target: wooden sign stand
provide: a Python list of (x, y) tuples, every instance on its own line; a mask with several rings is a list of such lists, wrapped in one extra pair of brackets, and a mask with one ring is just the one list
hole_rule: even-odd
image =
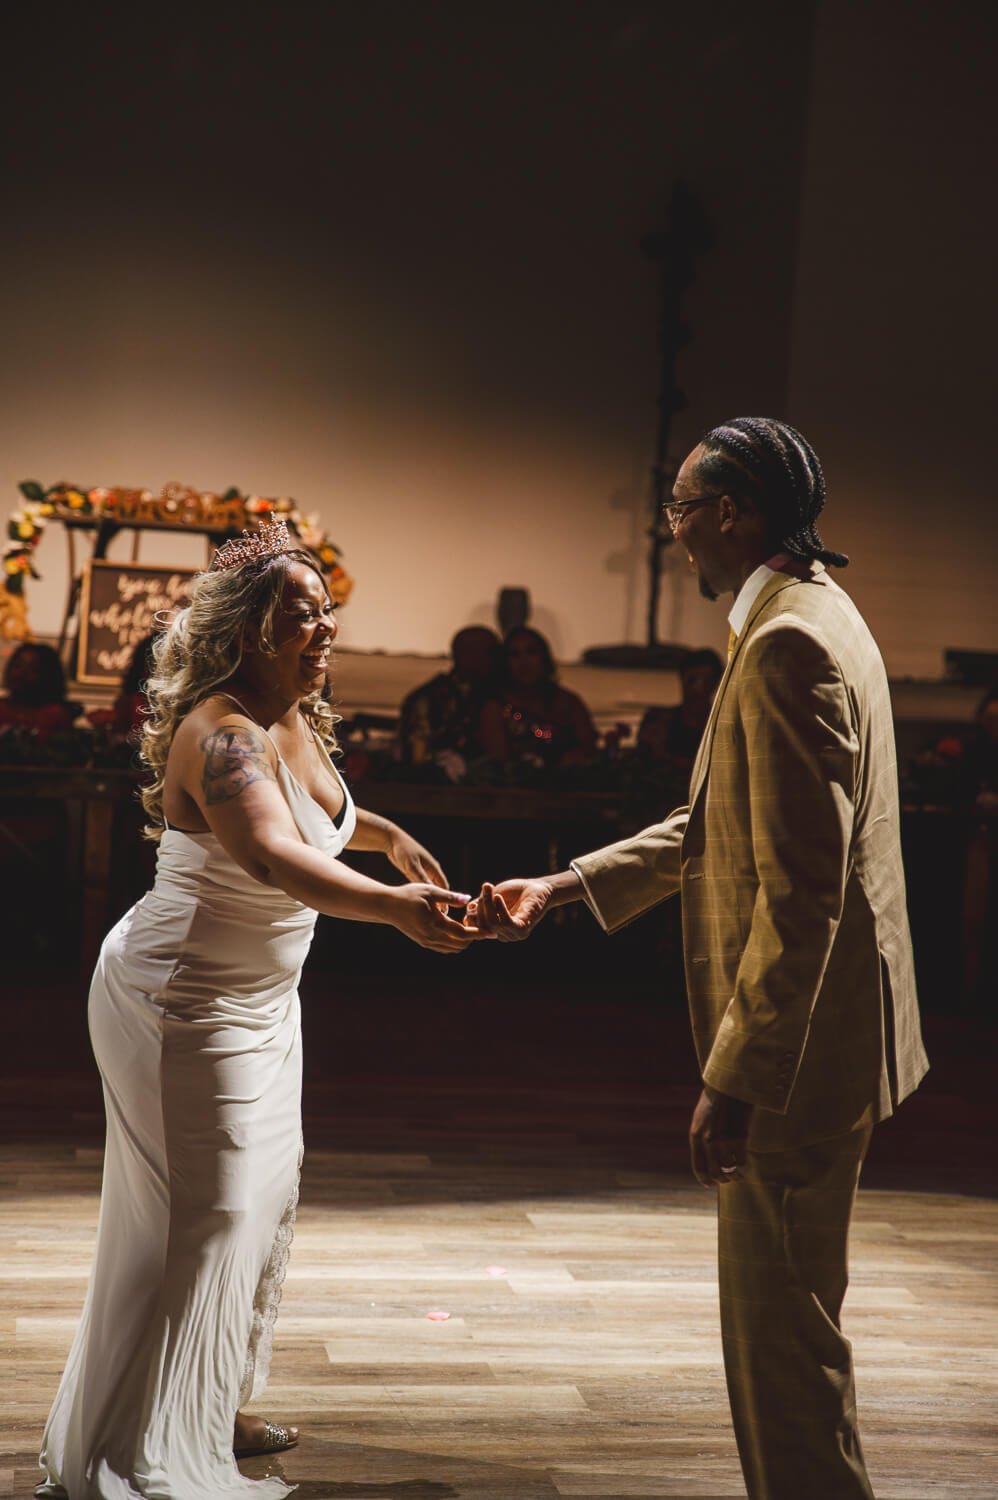
[[(77, 671), (84, 671), (83, 644), (81, 638), (84, 634), (82, 615), (87, 605), (81, 606), (89, 565), (106, 562), (107, 549), (114, 537), (124, 529), (132, 532), (130, 561), (138, 564), (141, 534), (145, 531), (199, 534), (206, 538), (206, 567), (213, 547), (240, 533), (240, 528), (234, 525), (185, 524), (181, 527), (167, 522), (140, 520), (121, 521), (107, 517), (83, 516), (78, 518), (58, 517), (66, 530), (70, 579), (57, 649), (68, 671), (73, 669), (73, 655), (77, 658)], [(94, 532), (94, 539), (89, 558), (77, 572), (76, 559), (76, 532)], [(74, 643), (70, 648), (70, 627), (75, 620), (77, 628)], [(167, 567), (164, 571), (184, 573), (191, 570)], [(152, 570), (153, 565), (142, 565), (144, 569)], [(80, 681), (95, 680), (79, 676)], [(96, 681), (108, 680), (102, 677)]]

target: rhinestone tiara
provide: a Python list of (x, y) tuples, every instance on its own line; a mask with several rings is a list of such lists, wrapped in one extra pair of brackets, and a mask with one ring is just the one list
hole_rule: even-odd
[(291, 537), (286, 521), (278, 519), (252, 532), (244, 530), (241, 538), (230, 539), (216, 550), (210, 566), (210, 571), (219, 571), (234, 568), (263, 557), (280, 554), (292, 550), (296, 545)]

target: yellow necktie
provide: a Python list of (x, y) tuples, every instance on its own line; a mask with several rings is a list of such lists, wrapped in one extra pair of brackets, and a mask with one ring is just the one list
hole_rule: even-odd
[(727, 658), (729, 663), (733, 655), (738, 636), (734, 629), (729, 624), (729, 631), (727, 651)]

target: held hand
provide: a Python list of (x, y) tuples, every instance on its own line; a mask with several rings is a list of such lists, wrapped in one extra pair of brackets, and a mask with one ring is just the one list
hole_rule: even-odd
[(426, 883), (446, 889), (448, 883), (445, 873), (433, 855), (403, 830), (398, 829), (394, 833), (386, 853), (390, 861), (409, 881)]
[(465, 922), (477, 923), (478, 935), (506, 942), (520, 941), (528, 936), (552, 907), (554, 893), (551, 881), (544, 878), (508, 880), (496, 886), (486, 883), (477, 901), (472, 901), (466, 911)]
[(447, 915), (447, 906), (466, 907), (470, 897), (428, 884), (410, 884), (392, 888), (391, 923), (418, 945), (446, 954), (463, 952), (480, 934), (474, 924), (463, 924)]
[(692, 1168), (694, 1175), (703, 1186), (725, 1186), (741, 1177), (747, 1154), (747, 1139), (753, 1106), (705, 1085), (693, 1114), (689, 1134)]

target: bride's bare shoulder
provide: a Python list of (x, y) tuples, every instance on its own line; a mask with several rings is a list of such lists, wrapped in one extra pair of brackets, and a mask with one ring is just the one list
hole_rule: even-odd
[(268, 737), (238, 702), (223, 694), (213, 694), (200, 702), (187, 714), (177, 729), (174, 739), (174, 748), (178, 756), (185, 759), (190, 755), (202, 754), (222, 740), (262, 753), (269, 759), (274, 754)]

